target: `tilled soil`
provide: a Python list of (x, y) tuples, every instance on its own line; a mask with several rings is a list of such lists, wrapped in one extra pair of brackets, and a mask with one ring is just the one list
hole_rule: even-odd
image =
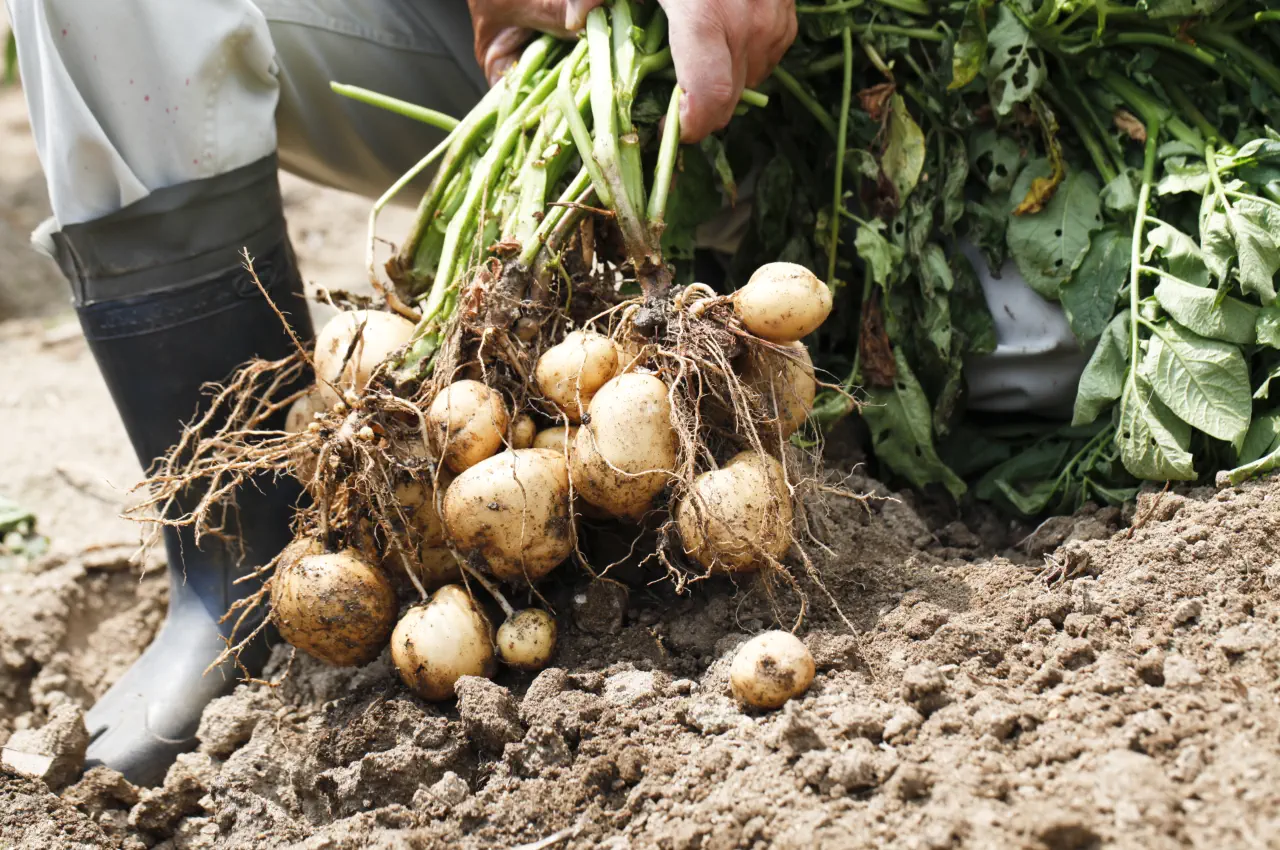
[[(1028, 531), (978, 512), (959, 519), (854, 472), (846, 484), (869, 501), (835, 500), (815, 530), (831, 551), (817, 560), (825, 590), (802, 579), (811, 606), (801, 634), (818, 660), (819, 674), (809, 693), (775, 713), (744, 711), (728, 695), (727, 662), (743, 638), (795, 615), (795, 597), (783, 587), (710, 581), (677, 598), (664, 584), (633, 583), (624, 613), (567, 567), (549, 589), (563, 635), (554, 667), (532, 677), (505, 672), (495, 681), (465, 680), (457, 703), (428, 705), (405, 692), (384, 657), (362, 669), (334, 670), (277, 647), (265, 684), (243, 686), (206, 710), (196, 751), (179, 759), (160, 788), (140, 789), (99, 768), (58, 792), (0, 767), (0, 847), (324, 848), (547, 847), (586, 848), (921, 848), (1280, 847), (1279, 566), (1273, 520), (1280, 520), (1280, 484), (1144, 494), (1133, 512), (1091, 511)], [(0, 374), (0, 488), (37, 509), (55, 552), (39, 562), (0, 573), (0, 745), (15, 732), (68, 727), (147, 644), (164, 616), (164, 580), (126, 560), (137, 531), (116, 516), (138, 471), (83, 342), (65, 321), (65, 302), (25, 291), (5, 301), (10, 315), (62, 317), (0, 323)], [(361, 205), (301, 186), (290, 203), (299, 247), (358, 231)], [(0, 269), (30, 262), (20, 230), (43, 214), (31, 193), (0, 219)], [(31, 160), (8, 157), (0, 184), (30, 179)], [(359, 276), (359, 268), (321, 268), (330, 280)], [(55, 282), (47, 265), (29, 273)]]

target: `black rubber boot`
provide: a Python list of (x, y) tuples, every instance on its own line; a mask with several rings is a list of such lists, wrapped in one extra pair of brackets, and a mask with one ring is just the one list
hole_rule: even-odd
[[(311, 324), (283, 217), (275, 156), (224, 175), (163, 190), (115, 214), (86, 224), (69, 226), (54, 236), (59, 262), (72, 284), (80, 324), (144, 469), (178, 442), (182, 427), (209, 401), (201, 386), (226, 380), (239, 365), (254, 357), (280, 358), (295, 349), (286, 329), (242, 267), (241, 250), (248, 249), (260, 280), (303, 341), (311, 339)], [(158, 784), (176, 755), (193, 747), (201, 713), (210, 700), (231, 690), (244, 672), (229, 662), (206, 674), (205, 669), (226, 646), (223, 638), (231, 626), (217, 623), (233, 602), (254, 592), (261, 585), (232, 582), (271, 559), (289, 542), (293, 507), (301, 491), (288, 482), (267, 479), (238, 493), (238, 529), (244, 550), (243, 560), (230, 546), (206, 537), (198, 548), (189, 532), (165, 531), (171, 591), (167, 619), (152, 645), (86, 715), (91, 739), (86, 765), (107, 765), (140, 785)], [(250, 674), (259, 673), (269, 648), (264, 638), (239, 657)]]

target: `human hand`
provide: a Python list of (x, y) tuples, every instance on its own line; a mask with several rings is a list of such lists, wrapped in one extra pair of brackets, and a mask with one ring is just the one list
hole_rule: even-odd
[(757, 85), (769, 75), (796, 38), (797, 28), (794, 0), (659, 0), (669, 19), (669, 39), (678, 82), (685, 94), (680, 106), (681, 141), (688, 143), (696, 142), (729, 123), (744, 88)]
[(536, 33), (548, 33), (562, 38), (583, 28), (588, 13), (604, 0), (468, 0), (475, 36), (475, 55), (490, 85), (494, 85), (518, 59), (523, 48)]

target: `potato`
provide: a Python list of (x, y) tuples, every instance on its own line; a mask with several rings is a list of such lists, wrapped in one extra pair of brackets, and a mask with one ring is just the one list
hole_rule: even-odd
[(532, 447), (535, 440), (537, 431), (535, 422), (529, 414), (521, 413), (515, 417), (511, 425), (511, 432), (510, 441), (512, 449), (520, 449)]
[(769, 558), (781, 558), (790, 547), (793, 510), (782, 466), (775, 458), (752, 451), (744, 451), (735, 456), (720, 469), (703, 473), (696, 478), (691, 489), (676, 506), (675, 517), (686, 552), (705, 568), (735, 572), (755, 570), (768, 563)]
[(364, 664), (376, 658), (386, 644), (395, 622), (398, 605), (392, 584), (382, 572), (366, 563), (354, 549), (324, 555), (317, 541), (294, 541), (299, 548), (293, 557), (283, 558), (271, 582), (272, 617), (282, 637), (290, 644), (325, 662), (337, 666)]
[(753, 274), (748, 283), (732, 295), (735, 312), (749, 331), (759, 337), (778, 343), (797, 341), (815, 330), (826, 320), (832, 309), (832, 297), (829, 288), (805, 267), (793, 263), (777, 262), (764, 265)]
[(786, 439), (803, 425), (812, 409), (817, 387), (814, 369), (806, 346), (801, 341), (787, 344), (788, 354), (762, 350), (749, 353), (742, 377), (747, 384), (761, 394), (771, 417), (776, 417), (782, 439)]
[[(539, 431), (533, 441), (531, 448), (541, 448), (552, 449), (563, 452), (568, 447), (572, 447), (573, 441), (579, 429), (576, 425), (566, 428), (562, 426), (557, 426)], [(569, 436), (566, 442), (566, 430)]]
[(542, 394), (555, 405), (574, 423), (580, 422), (582, 410), (588, 407), (595, 394), (618, 371), (618, 354), (613, 342), (607, 337), (590, 331), (576, 331), (567, 335), (562, 342), (546, 350), (539, 359), (535, 369), (535, 379)]
[[(394, 492), (396, 501), (405, 510), (419, 542), (415, 575), (428, 589), (460, 579), (460, 570), (455, 558), (446, 545), (444, 525), (436, 506), (437, 502), (429, 473), (423, 469), (420, 480), (415, 479), (398, 485)], [(442, 470), (438, 486), (443, 492), (453, 480), (452, 475)], [(397, 563), (397, 567), (404, 568), (403, 564)]]
[(497, 633), (497, 646), (500, 659), (510, 666), (525, 670), (540, 670), (549, 662), (555, 650), (557, 634), (557, 625), (553, 617), (546, 611), (532, 608), (517, 612), (500, 626)]
[(790, 633), (783, 631), (769, 631), (752, 638), (739, 647), (733, 658), (730, 669), (730, 686), (735, 697), (746, 705), (757, 708), (775, 709), (805, 692), (811, 684), (815, 674), (815, 665), (811, 654), (803, 642)]
[(484, 562), (498, 579), (536, 581), (557, 566), (573, 551), (574, 540), (569, 501), (568, 467), (561, 451), (531, 448), (501, 453), (466, 470), (448, 487), (444, 502), (444, 524), (451, 541), (464, 557)]
[(677, 439), (672, 423), (666, 384), (652, 374), (627, 373), (614, 378), (601, 388), (589, 407), (589, 424), (581, 427), (574, 439), (571, 463), (574, 487), (584, 500), (622, 519), (637, 521), (649, 510), (654, 499), (667, 483), (677, 462)]
[[(306, 431), (315, 419), (315, 414), (324, 411), (326, 408), (317, 390), (313, 391), (295, 400), (287, 412), (284, 429), (287, 433), (296, 434)], [(318, 454), (309, 447), (299, 447), (291, 456), (291, 472), (301, 483), (309, 487), (315, 476), (318, 465)]]
[(435, 446), (450, 469), (460, 473), (495, 454), (502, 449), (509, 421), (506, 405), (498, 392), (478, 381), (462, 380), (445, 387), (434, 399), (428, 411), (428, 420)]
[(391, 640), (391, 658), (404, 684), (424, 699), (431, 701), (447, 700), (455, 695), (454, 686), (460, 677), (468, 675), (491, 677), (495, 670), (492, 626), (479, 607), (460, 585), (446, 585), (435, 592), (427, 603), (409, 609), (395, 627)]
[[(317, 337), (314, 357), (317, 376), (317, 387), (325, 406), (331, 407), (342, 400), (342, 395), (347, 389), (359, 393), (367, 384), (375, 369), (391, 354), (409, 342), (414, 330), (414, 324), (398, 315), (382, 311), (359, 310), (340, 313), (324, 325)], [(345, 361), (350, 350), (352, 355)]]

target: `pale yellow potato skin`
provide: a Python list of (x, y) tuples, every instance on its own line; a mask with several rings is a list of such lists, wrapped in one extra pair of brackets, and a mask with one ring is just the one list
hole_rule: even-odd
[[(563, 452), (567, 446), (571, 448), (579, 426), (569, 426), (567, 430), (564, 426), (555, 426), (538, 432), (533, 441), (531, 448), (539, 448), (552, 449)], [(568, 432), (568, 439), (566, 443), (566, 431)]]
[(701, 473), (694, 481), (692, 488), (676, 506), (675, 517), (685, 551), (704, 568), (733, 572), (755, 571), (768, 563), (768, 558), (780, 559), (790, 547), (793, 510), (782, 467), (775, 458), (752, 451), (737, 454), (720, 469)]
[[(350, 390), (358, 393), (363, 390), (374, 370), (392, 353), (409, 342), (415, 325), (397, 314), (381, 311), (358, 310), (339, 313), (326, 324), (317, 335), (314, 358), (317, 376), (317, 389), (325, 405), (331, 407), (343, 399), (340, 393)], [(358, 332), (360, 337), (344, 369), (343, 360)]]
[(429, 408), (427, 418), (435, 446), (448, 467), (456, 473), (460, 473), (501, 451), (509, 422), (509, 416), (504, 400), (498, 392), (478, 381), (462, 380), (449, 385), (439, 392)]
[(382, 571), (364, 562), (353, 549), (331, 554), (317, 554), (319, 543), (299, 544), (308, 555), (283, 559), (272, 580), (271, 591), (272, 618), (283, 638), (292, 645), (323, 661), (336, 666), (360, 665), (374, 660), (386, 644), (395, 622), (398, 605), (392, 584)]
[(808, 690), (815, 675), (815, 666), (811, 653), (800, 640), (786, 631), (769, 631), (750, 639), (739, 648), (732, 660), (730, 670), (730, 685), (735, 698), (752, 708), (775, 709)]
[(461, 586), (446, 585), (435, 592), (428, 603), (410, 608), (396, 625), (391, 637), (391, 657), (404, 684), (424, 699), (431, 701), (442, 701), (455, 697), (455, 683), (464, 675), (491, 677), (495, 670), (492, 624)]
[(550, 614), (540, 609), (532, 608), (517, 612), (498, 628), (496, 641), (499, 657), (504, 663), (519, 669), (532, 671), (541, 669), (547, 665), (555, 651), (557, 636), (557, 624)]
[[(424, 469), (422, 476), (423, 480), (412, 480), (398, 485), (394, 491), (395, 500), (407, 514), (418, 540), (417, 561), (415, 575), (424, 586), (432, 588), (460, 579), (460, 568), (447, 546), (443, 521), (439, 513), (431, 479)], [(455, 477), (442, 469), (438, 486), (441, 492), (445, 491)]]
[(671, 408), (666, 385), (654, 375), (636, 372), (621, 375), (606, 383), (595, 396), (589, 408), (589, 422), (580, 427), (574, 439), (571, 465), (574, 487), (581, 498), (620, 519), (638, 521), (650, 508), (654, 499), (667, 483), (677, 463), (678, 442), (672, 423)]
[(574, 423), (581, 422), (581, 411), (588, 406), (595, 393), (618, 372), (618, 350), (608, 337), (589, 331), (575, 331), (565, 336), (563, 341), (545, 351), (539, 359), (535, 369), (535, 380), (541, 393)]
[(829, 288), (806, 268), (797, 264), (777, 262), (761, 266), (744, 286), (732, 295), (735, 312), (747, 330), (759, 337), (778, 343), (794, 342), (813, 332), (826, 320), (832, 310), (832, 297)]
[(520, 449), (533, 447), (537, 432), (536, 423), (527, 413), (521, 413), (515, 417), (512, 423), (510, 440), (512, 449)]
[(502, 453), (484, 461), (458, 476), (446, 492), (444, 503), (445, 529), (454, 546), (464, 557), (482, 561), (498, 579), (536, 581), (560, 564), (573, 550), (574, 542), (567, 465), (562, 451), (530, 448)]
[(806, 346), (801, 341), (786, 344), (787, 353), (764, 350), (753, 351), (748, 353), (742, 377), (747, 384), (761, 394), (770, 415), (776, 417), (781, 438), (786, 439), (803, 425), (812, 409), (817, 389), (815, 371)]

